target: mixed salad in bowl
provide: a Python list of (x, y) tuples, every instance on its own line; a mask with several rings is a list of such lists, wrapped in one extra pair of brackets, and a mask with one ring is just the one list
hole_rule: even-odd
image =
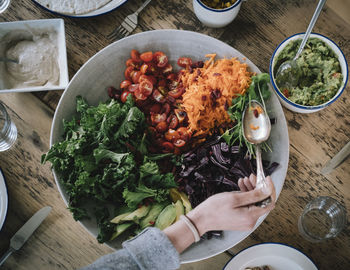
[[(238, 179), (255, 172), (254, 150), (251, 144), (244, 139), (242, 132), (242, 113), (251, 100), (266, 101), (270, 96), (268, 74), (255, 74), (249, 71), (248, 65), (235, 58), (216, 59), (216, 54), (206, 55), (207, 60), (194, 62), (190, 57), (180, 57), (177, 61), (178, 69), (171, 65), (165, 53), (148, 51), (141, 53), (133, 49), (125, 65), (124, 79), (117, 88), (112, 86), (106, 90), (110, 99), (95, 106), (91, 105), (81, 96), (76, 97), (76, 114), (70, 120), (64, 119), (64, 140), (55, 143), (42, 158), (43, 163), (49, 161), (57, 174), (69, 198), (69, 208), (76, 220), (84, 220), (95, 216), (99, 231), (97, 238), (100, 243), (112, 240), (123, 234), (133, 236), (149, 226), (154, 226), (163, 229), (177, 221), (182, 214), (186, 213), (210, 196), (218, 192), (239, 190), (237, 183)], [(264, 161), (265, 173), (270, 175), (279, 163)], [(88, 211), (92, 205), (93, 215)], [(263, 149), (268, 150), (269, 146), (265, 144)]]

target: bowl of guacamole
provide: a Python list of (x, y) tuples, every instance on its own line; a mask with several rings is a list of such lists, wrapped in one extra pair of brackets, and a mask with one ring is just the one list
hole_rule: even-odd
[(300, 33), (287, 38), (277, 47), (272, 56), (270, 63), (270, 75), (272, 84), (282, 104), (287, 108), (293, 111), (301, 113), (309, 113), (319, 111), (334, 102), (342, 93), (346, 86), (348, 78), (348, 67), (346, 59), (340, 48), (330, 39), (320, 34), (312, 33), (302, 53), (296, 61), (298, 67), (299, 77), (298, 82), (296, 86), (283, 86), (286, 78), (280, 77), (276, 77), (276, 73), (280, 65), (286, 61), (293, 59), (300, 45), (304, 33)]

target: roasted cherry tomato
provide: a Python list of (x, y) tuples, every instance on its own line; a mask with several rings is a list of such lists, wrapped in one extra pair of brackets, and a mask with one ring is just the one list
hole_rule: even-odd
[(153, 86), (157, 84), (157, 80), (155, 76), (150, 75), (146, 75), (142, 74), (139, 79), (139, 82), (141, 82), (146, 79), (150, 81), (151, 82)]
[(128, 88), (132, 83), (130, 82), (132, 81), (126, 80), (125, 80), (121, 82), (120, 87), (122, 89)]
[(173, 151), (174, 149), (174, 145), (172, 143), (168, 142), (163, 142), (161, 146), (162, 146), (162, 151), (165, 153), (169, 153)]
[(139, 84), (132, 84), (128, 87), (128, 91), (130, 92), (134, 92), (139, 88)]
[(136, 64), (133, 59), (131, 59), (131, 58), (126, 61), (126, 66), (131, 66), (136, 67), (137, 66), (137, 62)]
[(135, 90), (134, 94), (136, 98), (136, 99), (141, 100), (146, 100), (147, 98), (147, 97), (140, 89), (140, 87), (139, 87)]
[(176, 115), (172, 114), (168, 117), (167, 121), (169, 122), (169, 128), (171, 129), (175, 129), (177, 127), (178, 123), (178, 117), (177, 119)]
[(175, 147), (182, 147), (187, 143), (185, 141), (181, 139), (178, 139), (173, 142), (173, 143)]
[(139, 81), (140, 75), (141, 77), (141, 72), (139, 71), (135, 71), (129, 74), (133, 77), (132, 78), (133, 83), (138, 83)]
[(131, 49), (131, 59), (138, 63), (141, 62), (140, 54), (137, 50), (133, 49), (132, 51)]
[(121, 102), (125, 103), (127, 99), (128, 95), (132, 94), (131, 93), (131, 92), (124, 90), (126, 91), (123, 91), (120, 97)]
[(187, 128), (185, 127), (181, 127), (176, 130), (179, 134), (180, 138), (186, 142), (191, 138), (189, 137), (191, 137), (189, 132)]
[(143, 80), (142, 81), (139, 86), (140, 90), (143, 94), (147, 96), (151, 95), (153, 90), (153, 86), (151, 82), (149, 80), (145, 79)]
[(176, 116), (177, 116), (178, 119), (180, 124), (182, 123), (187, 115), (188, 114), (184, 111), (179, 109), (175, 109), (174, 111)]
[(149, 62), (153, 60), (153, 54), (150, 50), (149, 52), (145, 52), (140, 55), (141, 60), (145, 62)]
[(130, 75), (133, 70), (134, 72), (134, 67), (132, 66), (128, 66), (125, 70), (124, 75), (126, 80), (132, 81), (132, 79)]
[(164, 103), (166, 100), (164, 96), (163, 96), (156, 88), (153, 92), (152, 96), (154, 100), (160, 103)]
[(162, 114), (153, 114), (151, 115), (151, 119), (152, 125), (155, 125), (161, 122), (166, 121), (166, 117), (167, 118), (165, 114), (164, 113)]
[(170, 84), (169, 82), (168, 86), (170, 90), (174, 90), (179, 87), (179, 82), (175, 81), (170, 81)]
[(162, 105), (161, 113), (165, 113), (167, 116), (169, 114), (170, 110), (171, 109), (169, 104), (168, 103), (164, 103), (163, 107)]
[(140, 71), (142, 74), (146, 74), (148, 70), (149, 66), (148, 64), (142, 64), (141, 69), (140, 67)]
[(190, 66), (192, 65), (192, 61), (191, 58), (185, 57), (180, 57), (177, 62), (177, 63), (180, 67), (187, 68), (185, 67)]
[(168, 59), (166, 55), (162, 52), (158, 51), (160, 52), (155, 52), (153, 56), (153, 58), (155, 61), (157, 65), (157, 66), (162, 68), (166, 66), (168, 63)]
[(168, 127), (167, 123), (164, 121), (161, 122), (156, 125), (156, 129), (158, 133), (159, 132), (162, 133), (166, 131)]
[(163, 69), (163, 71), (162, 69), (163, 74), (168, 74), (172, 72), (173, 70), (173, 69), (172, 65), (168, 63)]
[(161, 110), (161, 105), (158, 103), (154, 104), (153, 104), (150, 109), (150, 112), (156, 114), (160, 112)]
[(165, 133), (164, 138), (168, 141), (172, 141), (180, 139), (180, 136), (178, 132), (173, 129), (170, 129)]
[(168, 92), (168, 95), (171, 96), (176, 99), (180, 97), (184, 92), (184, 88), (183, 87), (179, 87), (175, 89)]

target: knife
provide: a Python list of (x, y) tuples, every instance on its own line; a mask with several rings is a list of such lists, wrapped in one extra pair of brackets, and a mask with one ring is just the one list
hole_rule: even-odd
[(0, 267), (8, 257), (14, 252), (20, 249), (23, 245), (38, 227), (47, 216), (51, 210), (52, 208), (48, 206), (46, 206), (38, 211), (21, 227), (11, 239), (10, 242), (10, 246), (6, 253), (0, 258)]
[(322, 169), (321, 172), (322, 174), (326, 174), (330, 172), (339, 165), (347, 158), (350, 153), (350, 142), (348, 142), (332, 159), (328, 161)]

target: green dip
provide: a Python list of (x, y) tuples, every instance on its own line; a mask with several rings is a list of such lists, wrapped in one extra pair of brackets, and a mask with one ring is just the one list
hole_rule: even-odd
[[(284, 87), (282, 90), (279, 86), (285, 78), (276, 78), (276, 83), (282, 93), (291, 101), (298, 104), (308, 106), (314, 106), (322, 104), (331, 99), (338, 91), (342, 83), (343, 77), (342, 75), (339, 61), (335, 53), (324, 42), (317, 38), (310, 38), (305, 46), (303, 51), (296, 61), (297, 65), (300, 70), (300, 78), (297, 86), (288, 88)], [(274, 74), (276, 77), (276, 73), (280, 65), (287, 60), (292, 60), (295, 56), (301, 42), (301, 38), (290, 42), (281, 52), (278, 56), (274, 68)]]

